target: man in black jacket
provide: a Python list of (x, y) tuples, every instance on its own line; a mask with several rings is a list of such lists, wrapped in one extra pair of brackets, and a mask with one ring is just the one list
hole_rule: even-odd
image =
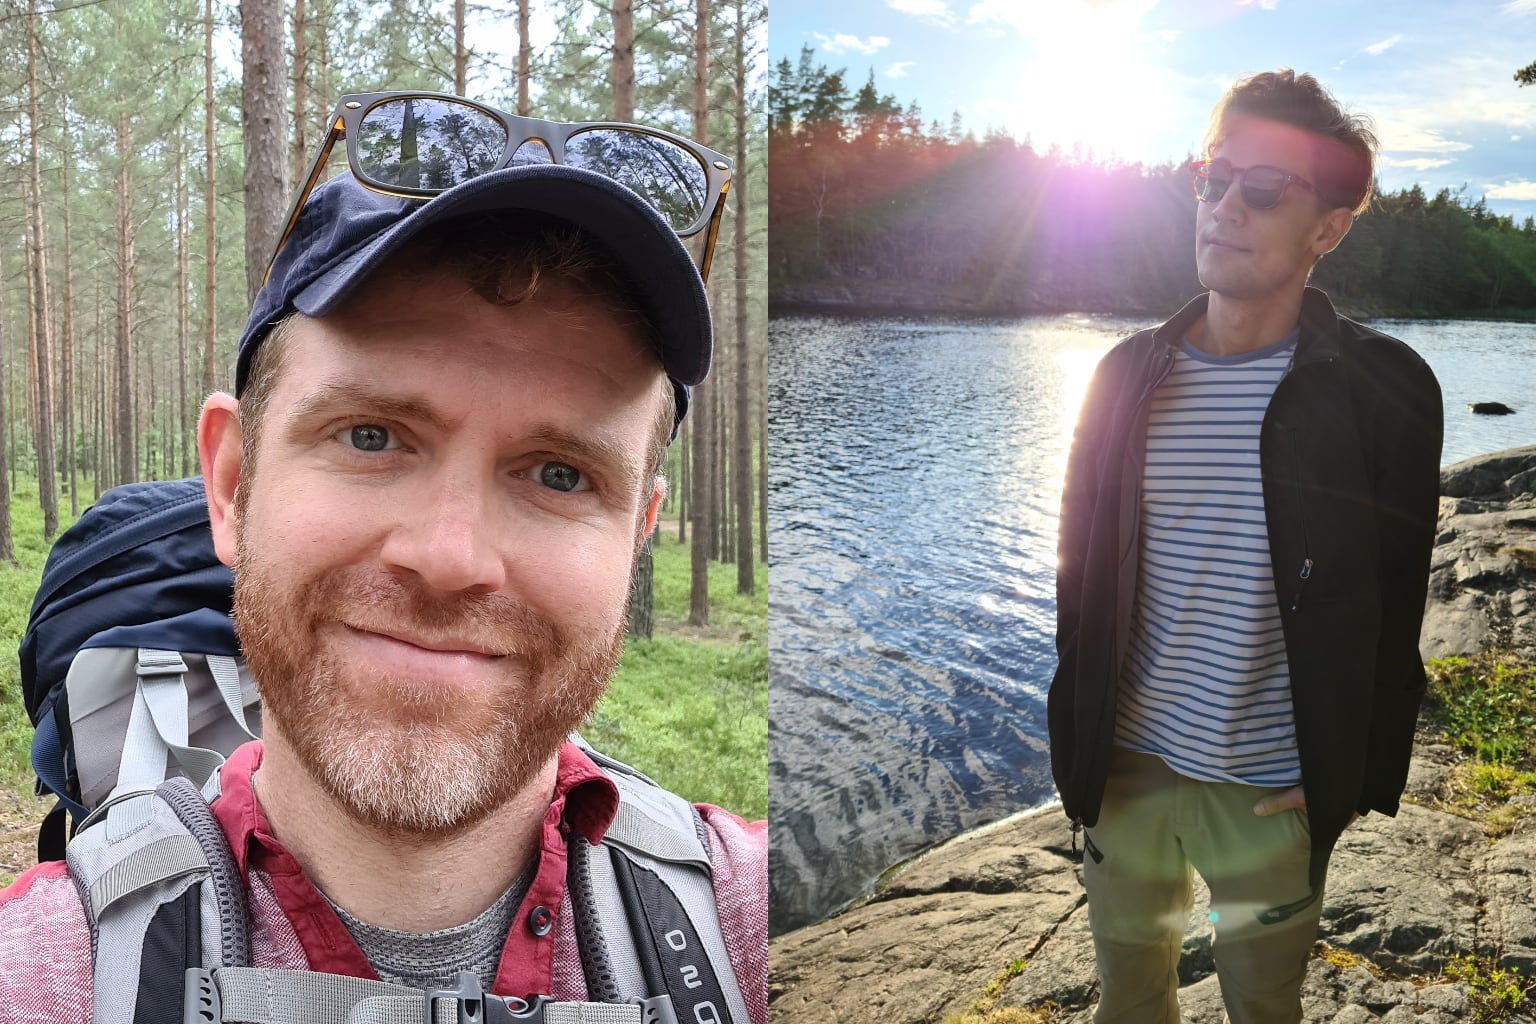
[(1300, 1020), (1299, 990), (1316, 930), (1329, 853), (1352, 817), (1374, 810), (1393, 815), (1405, 781), (1424, 674), (1417, 648), (1435, 524), (1442, 421), (1439, 388), (1425, 363), (1402, 343), (1337, 315), (1325, 294), (1305, 286), (1314, 262), (1337, 246), (1369, 200), (1375, 139), (1363, 121), (1345, 114), (1312, 77), (1283, 70), (1239, 81), (1213, 112), (1204, 159), (1192, 167), (1198, 206), (1196, 260), (1208, 290), (1161, 327), (1133, 335), (1103, 358), (1083, 406), (1066, 478), (1059, 537), (1057, 668), (1048, 699), (1053, 772), (1069, 818), (1086, 827), (1084, 871), (1101, 984), (1096, 1021), (1178, 1021), (1176, 962), (1190, 906), (1190, 865), (1201, 872), (1212, 892), (1216, 968), (1232, 1022)]

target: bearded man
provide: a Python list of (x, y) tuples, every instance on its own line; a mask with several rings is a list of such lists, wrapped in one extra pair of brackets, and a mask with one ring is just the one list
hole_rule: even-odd
[[(703, 282), (729, 163), (682, 138), (629, 125), (592, 130), (515, 117), (450, 97), (378, 95), (344, 99), (309, 184), (344, 131), (353, 170), (300, 195), (240, 343), (235, 393), (208, 397), (197, 428), (214, 548), (235, 573), (234, 624), (263, 700), (263, 738), (231, 756), (212, 807), (250, 894), (254, 964), (441, 989), (468, 971), (491, 993), (583, 1001), (600, 976), (577, 943), (567, 853), (576, 842), (599, 843), (621, 809), (615, 782), (569, 737), (603, 694), (621, 649), (632, 566), (663, 501), (662, 457), (710, 360), (709, 316)], [(12, 939), (41, 947), (51, 987), (47, 1020), (90, 1017), (92, 936), (62, 864), (40, 866), (0, 897), (0, 1007), (35, 1006), (40, 979), (5, 954)], [(762, 1023), (766, 1013), (766, 827), (699, 804), (689, 828), (703, 838), (733, 997), (704, 1015)], [(457, 167), (440, 153), (500, 120), (500, 155)], [(678, 236), (708, 232), (698, 265)], [(411, 161), (382, 159), (407, 133)]]

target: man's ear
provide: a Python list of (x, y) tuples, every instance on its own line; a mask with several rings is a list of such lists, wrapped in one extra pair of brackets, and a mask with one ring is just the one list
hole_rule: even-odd
[(235, 565), (237, 514), (235, 510), (235, 493), (240, 481), (243, 459), (243, 440), (237, 399), (228, 394), (215, 391), (205, 402), (200, 414), (197, 431), (198, 452), (204, 483), (215, 550), (220, 560), (231, 567)]
[(1315, 257), (1320, 257), (1333, 251), (1347, 234), (1353, 224), (1353, 212), (1344, 206), (1328, 210), (1319, 221), (1312, 248)]
[(642, 530), (639, 543), (653, 535), (655, 531), (660, 507), (666, 495), (666, 482), (664, 478), (658, 475), (655, 479), (652, 494), (647, 505), (644, 510), (642, 524)]

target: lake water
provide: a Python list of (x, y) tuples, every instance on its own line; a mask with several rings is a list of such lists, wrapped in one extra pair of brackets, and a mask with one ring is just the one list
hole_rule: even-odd
[[(1045, 694), (1054, 665), (1054, 561), (1059, 494), (1077, 410), (1094, 364), (1115, 342), (1148, 322), (1114, 317), (1071, 315), (1004, 320), (777, 317), (770, 323), (770, 898), (774, 932), (809, 924), (869, 890), (884, 869), (956, 833), (1054, 798), (1046, 747)], [(1404, 340), (1429, 360), (1441, 383), (1447, 412), (1443, 463), (1536, 440), (1536, 325), (1488, 322), (1377, 321), (1373, 325)], [(1519, 410), (1513, 417), (1474, 417), (1467, 402), (1499, 400)]]

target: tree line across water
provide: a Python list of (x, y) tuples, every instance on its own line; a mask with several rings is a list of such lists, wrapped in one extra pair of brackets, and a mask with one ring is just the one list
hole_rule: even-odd
[[(1186, 162), (1148, 165), (1105, 162), (1082, 152), (1041, 151), (1000, 131), (977, 139), (954, 120), (946, 126), (876, 90), (872, 72), (865, 86), (851, 93), (843, 70), (831, 71), (806, 47), (797, 62), (782, 59), (773, 69), (769, 92), (770, 235), (769, 295), (776, 308), (827, 304), (908, 311), (1011, 313), (1070, 311), (1167, 314), (1201, 290), (1193, 260), (1196, 203)], [(1418, 186), (1378, 195), (1340, 247), (1319, 263), (1312, 280), (1355, 315), (1536, 318), (1536, 221), (1497, 215), (1463, 191), (1444, 189), (1430, 196)]]
[[(708, 619), (707, 561), (738, 562), (737, 586), (748, 594), (765, 549), (766, 343), (763, 74), (765, 0), (532, 0), (486, 5), (440, 0), (0, 0), (0, 515), (0, 560), (12, 559), (7, 494), (19, 475), (37, 478), (46, 538), (56, 532), (61, 501), (73, 514), (113, 484), (196, 473), (193, 427), (203, 395), (231, 385), (235, 345), (292, 196), (320, 143), (339, 95), (398, 88), (453, 92), (514, 112), (561, 120), (632, 120), (674, 130), (734, 157), (736, 167), (710, 285), (717, 334), (714, 367), (670, 456), (671, 508), (694, 547), (692, 618)], [(552, 18), (558, 31), (542, 48), (529, 44), (530, 18)], [(346, 163), (339, 145), (330, 162), (333, 173)]]

